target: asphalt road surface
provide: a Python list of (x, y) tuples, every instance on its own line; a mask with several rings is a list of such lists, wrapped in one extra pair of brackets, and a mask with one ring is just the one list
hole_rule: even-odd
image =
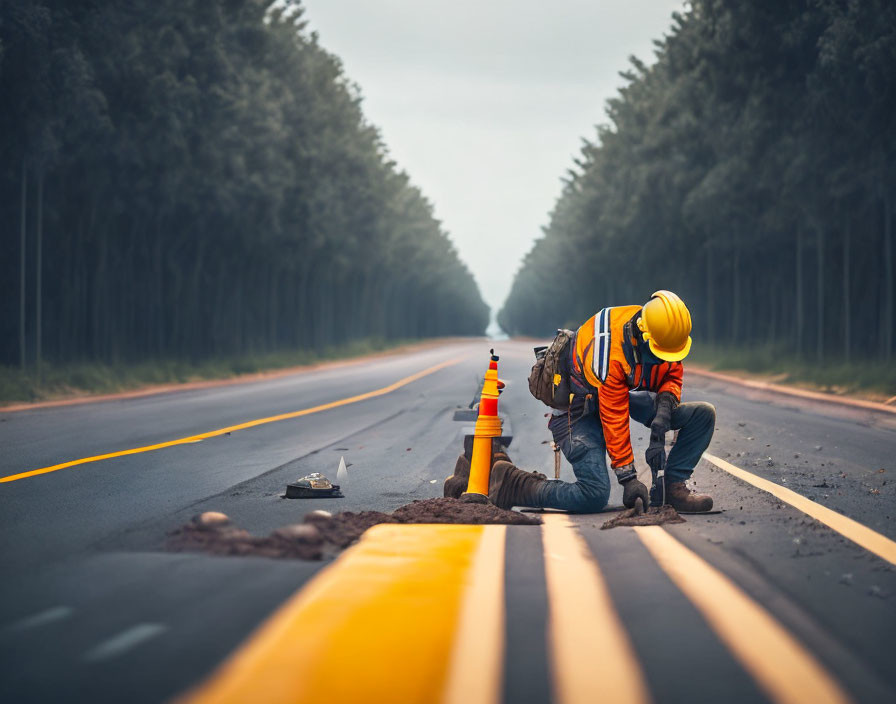
[[(453, 420), (454, 410), (472, 401), (494, 343), (508, 388), (499, 401), (515, 435), (510, 454), (519, 466), (554, 474), (544, 410), (525, 386), (533, 343), (481, 340), (446, 344), (257, 382), (63, 407), (0, 413), (0, 478), (26, 475), (0, 484), (0, 702), (160, 702), (205, 682), (227, 656), (252, 647), (266, 618), (300, 619), (279, 607), (299, 600), (305, 609), (351, 611), (365, 579), (417, 580), (415, 589), (447, 605), (465, 589), (479, 589), (478, 604), (490, 604), (476, 630), (484, 664), (471, 696), (456, 671), (443, 665), (417, 691), (395, 689), (392, 701), (448, 701), (455, 689), (472, 701), (536, 702), (613, 701), (700, 702), (829, 701), (896, 702), (896, 578), (893, 561), (724, 469), (726, 462), (866, 526), (885, 553), (896, 537), (896, 415), (779, 395), (686, 374), (684, 399), (707, 400), (717, 406), (717, 431), (708, 454), (694, 472), (696, 488), (711, 493), (722, 512), (659, 528), (599, 530), (607, 515), (547, 515), (545, 525), (417, 535), (434, 546), (416, 562), (386, 554), (401, 538), (382, 530), (334, 563), (173, 554), (163, 550), (167, 533), (204, 510), (224, 511), (241, 527), (259, 535), (300, 520), (309, 510), (392, 510), (415, 499), (439, 496), (461, 446), (464, 423)], [(422, 659), (417, 673), (403, 671), (401, 647), (444, 654), (446, 637), (429, 626), (430, 605), (410, 625), (393, 616), (387, 629), (398, 651), (384, 652), (377, 646), (384, 631), (352, 630), (372, 661), (409, 687), (434, 665)], [(364, 672), (349, 646), (330, 656), (301, 640), (313, 630), (299, 622), (286, 646), (287, 668), (321, 658), (320, 670), (333, 669), (332, 700)], [(287, 483), (316, 470), (334, 478), (342, 456), (349, 465), (344, 499), (292, 501), (281, 498)], [(419, 569), (444, 540), (463, 568), (430, 588), (402, 569)], [(106, 458), (29, 476), (32, 470), (187, 438), (182, 444)], [(202, 433), (302, 410), (313, 412), (200, 439)], [(642, 459), (648, 431), (633, 425), (636, 456)], [(319, 599), (326, 589), (349, 595), (328, 606)], [(259, 682), (256, 701), (278, 699)], [(206, 701), (226, 700), (225, 690), (206, 690)], [(420, 643), (409, 647), (401, 628), (419, 635)], [(389, 386), (419, 372), (427, 373), (394, 388)], [(374, 684), (365, 700), (379, 701)], [(397, 613), (413, 614), (415, 600)], [(563, 479), (574, 478), (564, 460)], [(615, 488), (610, 508), (621, 501)]]

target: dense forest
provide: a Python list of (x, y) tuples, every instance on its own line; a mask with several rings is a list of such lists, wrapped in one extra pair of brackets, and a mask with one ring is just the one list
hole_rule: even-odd
[(633, 58), (620, 93), (607, 104), (609, 123), (598, 128), (597, 139), (587, 142), (567, 177), (544, 234), (526, 256), (498, 320), (507, 332), (549, 335), (557, 326), (578, 324), (603, 306), (643, 302), (656, 288), (678, 291), (692, 309), (696, 340), (720, 346), (773, 346), (785, 354), (815, 361), (891, 359), (894, 353), (894, 226), (896, 187), (896, 2), (880, 0), (693, 0), (656, 47), (656, 62), (649, 66)]
[(293, 349), (320, 349), (363, 338), (398, 339), (454, 334), (483, 334), (489, 314), (476, 285), (423, 196), (390, 159), (376, 129), (364, 119), (359, 89), (345, 77), (338, 58), (325, 51), (305, 27), (300, 3), (232, 0), (0, 0), (0, 363), (29, 365), (40, 358), (61, 362), (91, 359), (114, 363), (161, 358), (198, 359)]

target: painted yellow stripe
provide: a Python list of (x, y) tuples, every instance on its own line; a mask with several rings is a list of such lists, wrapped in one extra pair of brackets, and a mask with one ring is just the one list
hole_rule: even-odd
[(665, 572), (702, 614), (711, 627), (772, 701), (782, 704), (844, 704), (851, 700), (817, 660), (766, 611), (749, 597), (724, 575), (687, 548), (659, 526), (634, 528), (640, 539)]
[(736, 477), (771, 494), (780, 500), (794, 507), (869, 551), (896, 566), (896, 542), (852, 519), (815, 502), (789, 489), (767, 480), (708, 453), (704, 453), (703, 457), (713, 464)]
[[(383, 524), (371, 528), (357, 544), (316, 577), (277, 612), (198, 689), (182, 698), (180, 704), (217, 704), (259, 702), (270, 704), (295, 704), (328, 702), (427, 703), (436, 700), (448, 677), (458, 623), (468, 608), (464, 601), (470, 580), (474, 580), (484, 560), (503, 544), (503, 532), (491, 526), (432, 525), (406, 526)], [(494, 634), (483, 630), (482, 637), (494, 643)], [(494, 628), (496, 620), (487, 618), (483, 627)], [(478, 697), (470, 701), (497, 702)]]
[(554, 699), (557, 704), (590, 704), (601, 701), (623, 704), (641, 704), (650, 700), (643, 674), (625, 629), (620, 621), (597, 563), (568, 517), (562, 514), (549, 514), (544, 517), (543, 538), (548, 597), (550, 608), (549, 640), (554, 688)]
[(497, 704), (501, 699), (502, 693), (505, 644), (505, 612), (504, 589), (506, 525), (490, 525), (485, 527), (469, 577), (454, 644), (450, 668), (442, 700), (444, 704)]
[(0, 478), (0, 483), (15, 481), (30, 477), (54, 472), (71, 467), (118, 457), (148, 452), (185, 444), (194, 443), (206, 439), (270, 423), (292, 419), (382, 396), (447, 367), (457, 364), (466, 358), (460, 357), (433, 366), (399, 380), (383, 388), (309, 408), (250, 421), (200, 434), (146, 446), (119, 451), (83, 458)]

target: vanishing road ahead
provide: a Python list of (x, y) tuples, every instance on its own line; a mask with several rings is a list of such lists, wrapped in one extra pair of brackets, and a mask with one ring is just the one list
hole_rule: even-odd
[[(781, 395), (686, 372), (685, 397), (715, 403), (718, 419), (715, 440), (695, 473), (696, 488), (711, 492), (722, 512), (659, 528), (599, 530), (606, 515), (546, 514), (543, 526), (378, 526), (335, 562), (305, 562), (168, 553), (165, 534), (204, 510), (222, 511), (252, 533), (265, 534), (314, 510), (392, 510), (415, 499), (438, 496), (462, 446), (463, 422), (453, 421), (454, 410), (470, 403), (494, 343), (508, 387), (500, 402), (514, 433), (510, 455), (522, 468), (554, 473), (544, 411), (525, 386), (533, 343), (473, 341), (448, 343), (264, 380), (95, 403), (0, 413), (0, 702), (161, 702), (191, 690), (195, 701), (644, 702), (896, 702), (896, 413)], [(344, 499), (293, 501), (280, 498), (287, 483), (316, 470), (333, 477), (341, 455), (349, 465)], [(632, 428), (641, 467), (648, 431)], [(36, 470), (109, 454), (113, 456), (38, 474)]]

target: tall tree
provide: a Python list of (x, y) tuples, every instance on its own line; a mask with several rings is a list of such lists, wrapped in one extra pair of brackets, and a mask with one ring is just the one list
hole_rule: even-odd
[[(393, 164), (377, 130), (364, 119), (359, 91), (346, 78), (339, 59), (323, 49), (305, 27), (302, 4), (221, 0), (5, 0), (0, 8), (0, 91), (11, 108), (0, 113), (0, 219), (18, 226), (0, 229), (4, 251), (26, 254), (19, 241), (27, 233), (29, 262), (41, 253), (41, 280), (34, 303), (44, 320), (29, 319), (27, 334), (40, 342), (40, 354), (54, 361), (94, 359), (110, 362), (163, 358), (194, 359), (293, 349), (320, 349), (358, 339), (483, 333), (489, 316), (475, 283), (421, 194)], [(17, 256), (0, 258), (0, 362), (15, 363), (20, 357)]]
[(896, 155), (896, 6), (883, 0), (760, 0), (746, 4), (729, 0), (693, 0), (687, 12), (674, 15), (669, 33), (656, 43), (656, 60), (650, 67), (634, 58), (624, 86), (607, 107), (608, 121), (584, 147), (564, 186), (544, 235), (525, 258), (498, 319), (507, 332), (544, 335), (571, 318), (579, 322), (602, 306), (643, 300), (656, 288), (671, 288), (681, 293), (692, 309), (698, 338), (738, 345), (769, 345), (782, 353), (824, 360), (847, 356), (891, 358), (894, 352), (894, 259), (892, 226)]

